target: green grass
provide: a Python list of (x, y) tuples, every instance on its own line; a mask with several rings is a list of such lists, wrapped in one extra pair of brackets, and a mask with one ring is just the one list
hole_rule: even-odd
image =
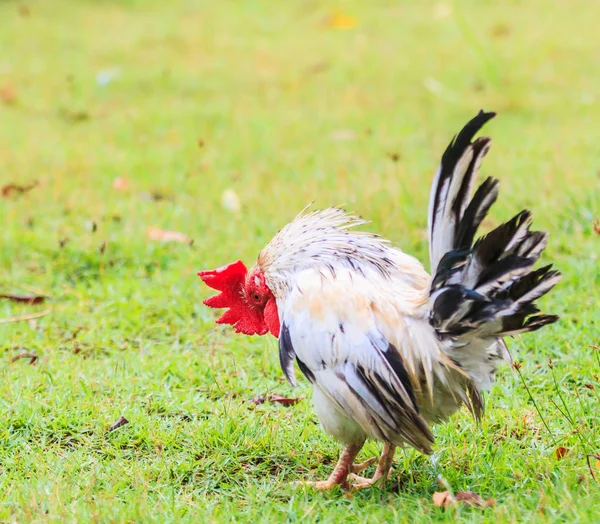
[[(600, 5), (585, 1), (529, 2), (261, 1), (0, 1), (0, 184), (40, 182), (31, 192), (0, 200), (0, 292), (42, 292), (52, 297), (43, 305), (24, 305), (0, 300), (0, 319), (52, 310), (35, 322), (0, 323), (0, 521), (202, 521), (409, 522), (455, 520), (501, 522), (545, 521), (590, 522), (598, 519), (599, 486), (589, 473), (585, 454), (600, 451), (599, 356), (590, 346), (598, 343), (600, 299), (599, 240), (592, 223), (600, 213), (598, 39)], [(429, 184), (439, 156), (452, 135), (481, 107), (500, 112), (486, 130), (495, 140), (482, 172), (502, 178), (502, 194), (487, 227), (527, 207), (534, 209), (537, 227), (552, 231), (546, 258), (564, 271), (563, 283), (542, 302), (545, 310), (562, 315), (561, 323), (509, 343), (536, 407), (516, 371), (505, 367), (487, 401), (487, 416), (479, 428), (465, 412), (436, 429), (436, 461), (410, 450), (397, 452), (393, 489), (371, 489), (347, 498), (340, 492), (323, 494), (290, 487), (291, 480), (326, 478), (340, 447), (322, 432), (312, 411), (307, 382), (292, 391), (280, 373), (275, 339), (241, 337), (214, 325), (215, 313), (200, 304), (209, 293), (194, 273), (241, 258), (250, 263), (273, 234), (311, 200), (321, 207), (343, 203), (372, 220), (371, 228), (426, 261), (425, 227)], [(430, 502), (441, 474), (455, 491), (472, 490), (498, 501), (492, 510), (462, 508), (445, 513)], [(266, 404), (250, 409), (247, 399), (272, 392), (307, 397), (294, 407)], [(149, 226), (184, 232), (194, 245), (153, 243), (145, 234)], [(336, 30), (323, 21), (336, 11), (355, 18), (356, 27)], [(223, 209), (220, 198), (227, 188), (236, 191), (243, 206), (238, 214)], [(40, 355), (35, 365), (12, 358), (25, 350)], [(104, 434), (122, 414), (131, 424)], [(112, 188), (117, 176), (129, 181), (124, 191)], [(571, 450), (561, 461), (555, 458), (557, 445)], [(370, 442), (361, 456), (377, 453), (380, 445)]]

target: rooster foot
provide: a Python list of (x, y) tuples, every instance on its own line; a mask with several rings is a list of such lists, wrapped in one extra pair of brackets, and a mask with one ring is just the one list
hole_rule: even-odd
[(372, 457), (367, 460), (361, 463), (356, 464), (352, 464), (350, 471), (351, 474), (355, 474), (360, 472), (364, 470), (371, 465), (377, 462), (378, 462), (379, 458), (377, 457)]

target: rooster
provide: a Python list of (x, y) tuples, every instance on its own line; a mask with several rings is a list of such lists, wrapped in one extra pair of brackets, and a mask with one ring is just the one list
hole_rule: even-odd
[[(443, 155), (431, 189), (428, 218), (431, 277), (418, 260), (376, 235), (352, 229), (366, 222), (337, 207), (313, 212), (303, 211), (268, 243), (249, 272), (241, 260), (218, 269), (198, 273), (206, 285), (221, 292), (203, 303), (214, 308), (229, 308), (216, 322), (232, 325), (236, 332), (252, 335), (271, 334), (279, 339), (279, 360), (286, 379), (295, 386), (294, 361), (314, 389), (314, 408), (324, 430), (344, 445), (338, 462), (328, 480), (308, 483), (319, 489), (365, 487), (388, 477), (396, 447), (409, 445), (430, 455), (434, 441), (430, 425), (445, 421), (464, 404), (478, 421), (484, 412), (482, 393), (491, 387), (500, 361), (510, 360), (504, 337), (538, 329), (559, 319), (554, 315), (542, 314), (534, 302), (548, 292), (561, 278), (550, 266), (532, 269), (547, 244), (547, 232), (530, 231), (531, 213), (526, 210), (475, 241), (478, 228), (498, 196), (498, 180), (489, 176), (471, 196), (479, 167), (490, 146), (490, 138), (473, 137), (496, 113), (480, 111), (454, 138)], [(367, 438), (384, 441), (382, 455), (358, 464), (353, 463)], [(374, 475), (368, 479), (357, 474), (377, 461)]]

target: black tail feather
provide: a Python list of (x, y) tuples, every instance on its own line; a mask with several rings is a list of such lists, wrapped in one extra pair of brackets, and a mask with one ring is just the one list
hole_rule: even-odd
[(468, 122), (448, 146), (444, 153), (437, 173), (431, 189), (428, 218), (431, 266), (432, 273), (436, 272), (437, 264), (444, 254), (452, 248), (456, 233), (461, 219), (468, 205), (468, 201), (476, 175), (482, 160), (489, 150), (490, 138), (480, 138), (472, 142), (473, 137), (488, 121), (494, 117), (496, 113), (480, 111), (472, 120)]
[(465, 211), (459, 224), (455, 234), (454, 245), (458, 248), (471, 248), (475, 235), (481, 223), (496, 200), (498, 196), (498, 192), (499, 181), (489, 176), (479, 187)]
[(479, 239), (473, 244), (478, 228), (498, 196), (498, 180), (490, 177), (483, 181), (469, 202), (470, 192), (482, 159), (490, 145), (488, 137), (472, 140), (475, 134), (495, 114), (481, 112), (466, 125), (446, 149), (433, 187), (430, 211), (430, 243), (432, 267), (435, 271), (431, 289), (432, 303), (430, 322), (441, 337), (498, 337), (536, 330), (559, 319), (556, 315), (541, 314), (534, 301), (546, 294), (560, 279), (560, 273), (547, 266), (533, 271), (534, 265), (546, 246), (548, 233), (528, 230), (533, 219), (530, 211), (525, 210)]

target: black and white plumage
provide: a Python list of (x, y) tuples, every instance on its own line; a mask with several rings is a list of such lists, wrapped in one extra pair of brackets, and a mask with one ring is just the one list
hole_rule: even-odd
[[(486, 235), (475, 240), (479, 226), (498, 196), (498, 181), (489, 177), (473, 192), (478, 170), (490, 146), (490, 138), (472, 138), (494, 114), (481, 112), (464, 127), (446, 149), (432, 186), (429, 210), (430, 277), (420, 262), (378, 236), (350, 229), (365, 222), (337, 207), (300, 215), (281, 230), (262, 251), (240, 294), (254, 297), (256, 304), (267, 303), (267, 296), (275, 299), (280, 329), (270, 331), (279, 337), (279, 356), (284, 375), (294, 384), (294, 362), (313, 385), (315, 410), (325, 430), (346, 445), (339, 462), (329, 479), (316, 485), (321, 488), (347, 484), (348, 474), (362, 469), (352, 462), (367, 437), (384, 441), (384, 450), (373, 479), (354, 478), (357, 487), (367, 486), (388, 473), (395, 446), (410, 445), (426, 454), (432, 452), (433, 440), (430, 424), (445, 420), (464, 404), (479, 418), (483, 411), (482, 392), (492, 385), (499, 362), (508, 358), (503, 336), (535, 330), (557, 320), (558, 316), (541, 314), (534, 302), (556, 285), (561, 275), (547, 266), (534, 271), (533, 267), (547, 243), (547, 233), (530, 231), (531, 213), (524, 211)], [(250, 304), (255, 315), (257, 306)]]

